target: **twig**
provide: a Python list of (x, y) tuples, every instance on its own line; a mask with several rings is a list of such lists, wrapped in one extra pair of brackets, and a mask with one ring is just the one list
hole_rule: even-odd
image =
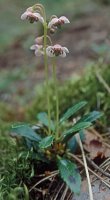
[(102, 170), (104, 169), (102, 169), (97, 165), (90, 159), (87, 157), (86, 157), (89, 163), (97, 170), (107, 177), (110, 178), (110, 174), (104, 171)]
[(93, 128), (89, 128), (88, 131), (92, 132), (93, 134), (102, 140), (103, 140), (103, 139), (102, 135)]
[[(93, 174), (100, 180), (108, 187), (110, 188), (110, 185), (105, 181), (104, 181), (102, 177), (101, 177), (96, 173), (88, 167), (88, 170)], [(69, 153), (67, 154), (70, 156), (72, 156), (70, 157), (74, 159), (81, 164), (83, 167), (84, 165), (84, 164), (81, 159), (79, 159), (76, 155)]]
[(67, 194), (68, 188), (68, 187), (67, 185), (61, 197), (61, 200), (64, 200)]
[(59, 189), (56, 195), (53, 199), (54, 200), (56, 200), (60, 192), (64, 186), (64, 182)]
[(96, 72), (96, 76), (100, 83), (102, 83), (104, 87), (108, 92), (110, 95), (110, 87), (109, 86), (103, 78), (97, 70)]
[(84, 161), (84, 165), (86, 173), (88, 184), (89, 188), (88, 186), (89, 189), (89, 192), (90, 200), (93, 200), (93, 195), (92, 188), (89, 175), (88, 168), (85, 155), (82, 143), (80, 137), (79, 133), (78, 135), (77, 133), (76, 136), (77, 142), (78, 142), (81, 149), (83, 160)]
[(49, 185), (48, 189), (48, 193), (50, 193), (51, 189), (51, 188), (53, 185), (55, 181), (55, 179), (52, 179)]
[(42, 179), (34, 185), (33, 185), (29, 191), (30, 192), (37, 186), (43, 182), (49, 179), (50, 178), (51, 178), (57, 175), (58, 173), (58, 171), (54, 173), (49, 176), (46, 177)]
[(107, 167), (105, 166), (109, 165), (110, 161), (110, 158), (106, 159), (100, 166), (102, 168)]
[(41, 193), (42, 193), (44, 192), (40, 189), (36, 188), (36, 192), (37, 191)]
[(65, 200), (68, 200), (72, 199), (73, 195), (73, 193), (71, 191), (70, 194), (69, 194), (67, 199)]

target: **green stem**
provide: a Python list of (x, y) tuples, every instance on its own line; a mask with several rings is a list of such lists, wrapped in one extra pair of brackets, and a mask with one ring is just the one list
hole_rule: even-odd
[(59, 104), (58, 93), (57, 80), (56, 71), (56, 67), (55, 58), (53, 58), (53, 76), (55, 89), (56, 101), (56, 131), (55, 136), (56, 140), (58, 140), (59, 134)]
[(48, 61), (46, 52), (47, 42), (47, 24), (45, 21), (44, 26), (44, 59), (45, 69), (46, 83), (46, 87), (47, 99), (48, 113), (48, 118), (49, 126), (48, 124), (49, 136), (51, 133), (50, 127), (51, 121), (51, 117), (50, 110), (51, 112), (50, 106), (50, 102), (49, 87), (49, 83), (48, 79), (49, 81), (48, 68)]

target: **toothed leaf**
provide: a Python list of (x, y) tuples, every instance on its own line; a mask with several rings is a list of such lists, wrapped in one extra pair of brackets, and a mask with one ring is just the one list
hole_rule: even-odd
[(81, 181), (81, 177), (79, 172), (75, 163), (71, 162), (70, 160), (64, 159), (58, 159), (58, 166), (61, 177), (64, 181), (71, 190), (73, 192), (76, 194), (79, 194), (80, 193)]

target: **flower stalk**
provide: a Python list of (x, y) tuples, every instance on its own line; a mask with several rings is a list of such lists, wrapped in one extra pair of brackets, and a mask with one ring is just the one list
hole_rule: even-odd
[(52, 59), (53, 63), (53, 77), (55, 90), (56, 104), (56, 126), (55, 139), (58, 140), (59, 136), (59, 104), (58, 91), (57, 80), (56, 69), (56, 65), (55, 58)]
[(49, 83), (48, 79), (49, 81), (48, 68), (48, 60), (46, 52), (47, 42), (47, 24), (45, 21), (44, 26), (44, 58), (45, 70), (46, 82), (46, 86), (47, 100), (48, 114), (48, 122), (49, 124), (48, 129), (49, 133), (48, 133), (50, 136), (51, 132), (50, 127), (51, 119), (51, 115), (50, 102), (49, 87)]

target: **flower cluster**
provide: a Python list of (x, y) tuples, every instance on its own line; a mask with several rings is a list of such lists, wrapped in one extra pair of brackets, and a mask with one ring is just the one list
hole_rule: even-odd
[[(33, 7), (26, 8), (28, 9), (21, 15), (21, 19), (23, 20), (27, 20), (31, 23), (38, 22), (38, 21), (42, 23), (44, 27), (45, 23), (47, 24), (47, 22), (45, 20), (45, 16), (43, 16), (42, 11), (41, 13), (42, 7), (41, 9), (38, 3), (38, 8), (39, 9), (34, 9), (34, 5)], [(69, 51), (66, 47), (62, 47), (62, 46), (58, 44), (54, 45), (51, 44), (51, 46), (47, 45), (46, 50), (46, 52), (47, 56), (52, 57), (58, 56), (65, 57), (66, 57), (66, 54), (70, 52)], [(52, 16), (47, 26), (47, 27), (51, 34), (52, 33), (53, 33), (64, 24), (70, 23), (68, 19), (64, 16), (62, 16), (59, 18), (56, 16)], [(36, 38), (34, 46), (33, 44), (30, 49), (35, 51), (35, 55), (38, 56), (44, 55), (44, 52), (45, 50), (41, 41), (43, 41), (43, 37), (40, 37)], [(37, 4), (36, 7), (37, 8)]]

